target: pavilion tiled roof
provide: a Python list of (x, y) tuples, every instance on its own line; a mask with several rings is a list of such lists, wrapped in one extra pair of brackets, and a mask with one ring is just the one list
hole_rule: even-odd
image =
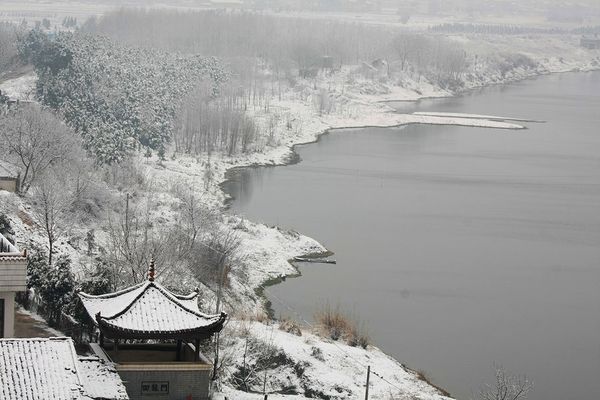
[(160, 284), (151, 280), (114, 293), (96, 296), (83, 293), (78, 293), (86, 310), (106, 337), (119, 338), (153, 339), (168, 338), (177, 339), (188, 338), (201, 338), (220, 331), (227, 317), (225, 313), (214, 315), (205, 314), (199, 310), (197, 302), (198, 291), (186, 296), (174, 294)]
[(97, 399), (124, 400), (128, 398), (124, 385), (115, 370), (104, 362), (96, 358), (79, 359), (75, 351), (73, 341), (69, 338), (28, 338), (26, 339), (0, 339), (0, 399), (7, 400), (37, 400), (41, 399), (62, 400), (84, 400)]

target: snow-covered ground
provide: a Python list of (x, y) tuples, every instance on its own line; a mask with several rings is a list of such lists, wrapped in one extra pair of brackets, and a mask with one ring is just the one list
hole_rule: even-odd
[[(226, 178), (227, 171), (233, 168), (257, 165), (281, 165), (291, 160), (294, 145), (312, 142), (329, 129), (372, 126), (383, 127), (419, 123), (486, 127), (506, 130), (523, 129), (516, 118), (446, 113), (443, 109), (436, 113), (399, 114), (383, 101), (393, 100), (404, 101), (452, 94), (421, 78), (405, 77), (395, 83), (364, 79), (356, 74), (357, 67), (345, 67), (334, 75), (321, 75), (313, 82), (299, 82), (295, 88), (284, 93), (281, 99), (273, 97), (266, 112), (264, 106), (249, 111), (263, 131), (274, 120), (277, 134), (273, 142), (256, 152), (234, 156), (216, 155), (195, 157), (177, 154), (175, 158), (160, 162), (155, 158), (139, 158), (139, 165), (152, 183), (152, 196), (156, 199), (152, 212), (168, 221), (176, 199), (170, 192), (174, 182), (183, 182), (208, 204), (216, 208), (224, 208), (227, 198), (220, 185)], [(373, 346), (363, 349), (328, 340), (306, 331), (299, 337), (259, 322), (244, 322), (246, 335), (232, 334), (228, 346), (232, 351), (228, 371), (223, 377), (231, 377), (242, 365), (243, 348), (248, 337), (269, 342), (282, 352), (284, 363), (269, 370), (271, 391), (282, 391), (287, 384), (296, 387), (296, 395), (269, 398), (304, 398), (317, 391), (332, 398), (358, 398), (364, 390), (365, 365), (370, 365), (390, 382), (373, 377), (372, 399), (402, 398), (437, 399), (442, 397), (437, 390), (420, 380), (414, 374)], [(289, 260), (296, 256), (326, 252), (325, 248), (316, 241), (297, 232), (288, 232), (230, 215), (224, 215), (222, 223), (237, 230), (242, 243), (243, 263), (232, 275), (229, 304), (237, 309), (237, 314), (264, 315), (265, 299), (257, 294), (264, 283), (299, 273)], [(518, 68), (502, 73), (492, 65), (483, 62), (465, 77), (465, 89), (492, 84), (499, 84), (547, 73), (574, 70), (588, 70), (600, 67), (600, 53), (579, 48), (572, 38), (560, 38), (547, 35), (537, 39), (515, 38), (482, 38), (478, 41), (471, 37), (457, 38), (474, 51), (487, 54), (512, 50), (526, 54), (538, 63), (536, 68)], [(19, 240), (29, 239), (20, 245), (25, 248), (32, 242), (44, 244), (43, 237), (35, 225), (27, 225), (27, 202), (15, 196), (1, 192), (0, 210), (10, 215)], [(0, 89), (15, 98), (22, 98), (30, 92), (36, 76), (28, 76), (0, 84)], [(65, 240), (58, 244), (59, 251), (70, 253), (75, 265), (89, 263), (87, 257)], [(235, 390), (230, 380), (225, 380), (222, 393), (230, 399), (258, 398)], [(328, 113), (321, 113), (315, 105), (319, 102), (320, 91), (314, 88), (327, 88)], [(207, 189), (205, 179), (208, 165), (213, 173)], [(230, 325), (243, 324), (239, 319), (233, 319)], [(81, 234), (90, 227), (80, 227)]]
[(34, 100), (35, 92), (35, 87), (36, 77), (34, 73), (30, 73), (17, 78), (8, 80), (4, 82), (0, 83), (0, 91), (5, 95), (13, 99), (18, 99), (22, 101), (30, 101)]
[[(301, 331), (301, 336), (280, 330), (277, 323), (269, 324), (239, 320), (231, 322), (227, 329), (228, 338), (223, 343), (223, 357), (233, 354), (244, 354), (247, 346), (255, 347), (246, 359), (247, 375), (241, 375), (248, 380), (248, 388), (255, 393), (246, 393), (239, 388), (244, 386), (238, 373), (237, 389), (227, 386), (222, 388), (222, 393), (217, 399), (253, 400), (262, 397), (255, 394), (262, 393), (263, 387), (271, 399), (337, 398), (350, 399), (363, 398), (366, 387), (367, 366), (371, 368), (369, 391), (369, 399), (418, 399), (439, 400), (448, 399), (436, 389), (420, 379), (416, 373), (408, 369), (373, 346), (369, 346), (366, 350), (323, 338), (307, 330)], [(267, 374), (252, 373), (260, 359), (271, 362), (271, 367)], [(230, 379), (233, 370), (227, 369), (222, 373)], [(298, 394), (285, 395), (276, 393), (298, 391)]]

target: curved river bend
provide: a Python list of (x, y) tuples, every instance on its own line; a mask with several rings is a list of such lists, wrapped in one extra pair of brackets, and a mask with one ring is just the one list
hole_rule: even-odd
[(252, 168), (235, 171), (225, 189), (235, 198), (231, 210), (250, 219), (297, 230), (316, 239), (336, 253), (337, 265), (302, 264), (302, 276), (269, 289), (309, 318), (321, 302), (346, 304), (366, 321), (374, 343), (412, 368), (425, 370), (432, 380), (459, 398), (471, 398), (483, 382), (492, 380), (492, 362), (500, 363), (510, 372), (527, 374), (536, 384), (530, 400), (600, 399), (600, 72), (552, 75), (507, 86), (489, 88), (460, 97), (398, 104), (402, 112), (427, 111), (474, 113), (541, 120), (547, 123), (525, 123), (529, 130), (511, 131), (475, 128), (414, 125), (399, 129), (369, 129), (338, 131), (323, 136), (318, 143), (297, 147), (301, 163), (279, 168)]

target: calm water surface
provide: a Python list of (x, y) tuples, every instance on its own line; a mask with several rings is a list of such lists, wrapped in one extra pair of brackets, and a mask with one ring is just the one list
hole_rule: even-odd
[[(367, 321), (374, 343), (414, 369), (422, 369), (457, 398), (469, 398), (484, 381), (491, 381), (494, 360), (515, 373), (525, 373), (535, 381), (531, 400), (600, 399), (600, 72), (548, 76), (508, 86), (490, 88), (458, 98), (399, 104), (401, 111), (437, 111), (475, 113), (520, 117), (548, 121), (540, 124), (527, 123), (529, 130), (515, 131), (459, 127), (409, 126), (402, 129), (370, 129), (335, 131), (322, 137), (318, 143), (298, 147), (301, 163), (285, 167), (238, 170), (226, 188), (235, 198), (231, 210), (254, 220), (297, 230), (316, 239), (334, 252), (338, 265), (302, 264), (302, 276), (269, 289), (309, 318), (322, 302), (345, 304)], [(284, 309), (273, 301), (277, 312), (285, 315)]]

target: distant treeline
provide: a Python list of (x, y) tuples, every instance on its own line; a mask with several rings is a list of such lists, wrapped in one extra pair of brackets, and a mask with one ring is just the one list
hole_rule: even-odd
[[(219, 57), (227, 61), (235, 74), (243, 79), (255, 81), (256, 59), (268, 69), (272, 79), (278, 82), (283, 79), (290, 81), (291, 76), (311, 77), (320, 69), (335, 69), (341, 66), (384, 60), (391, 76), (394, 71), (408, 72), (429, 78), (436, 83), (443, 84), (465, 71), (465, 53), (460, 44), (440, 36), (434, 37), (403, 32), (394, 28), (339, 21), (267, 15), (248, 11), (209, 10), (184, 13), (170, 10), (123, 9), (104, 15), (101, 19), (91, 18), (81, 26), (84, 32), (107, 35), (115, 40), (123, 41), (131, 45)], [(248, 86), (248, 82), (242, 82), (242, 86)]]
[(91, 18), (83, 24), (82, 30), (91, 33), (101, 33), (132, 45), (228, 58), (245, 57), (261, 57), (279, 61), (296, 63), (300, 67), (307, 67), (310, 60), (325, 55), (335, 58), (338, 63), (344, 64), (353, 63), (359, 60), (369, 60), (380, 56), (384, 47), (389, 43), (392, 33), (388, 30), (355, 23), (338, 22), (323, 20), (275, 16), (245, 11), (210, 10), (191, 12), (182, 12), (169, 10), (122, 9), (106, 15), (99, 19)]
[(600, 33), (600, 26), (593, 26), (576, 28), (572, 29), (552, 28), (541, 28), (512, 25), (499, 25), (477, 24), (453, 23), (446, 23), (438, 25), (432, 26), (427, 29), (431, 32), (440, 33), (461, 33), (511, 35), (530, 34), (593, 34)]
[(572, 30), (572, 33), (579, 34), (587, 35), (596, 34), (600, 34), (600, 25), (596, 25), (598, 26), (592, 26), (577, 28)]
[(18, 36), (23, 32), (21, 28), (13, 24), (4, 22), (0, 22), (0, 76), (5, 72), (18, 65), (20, 61), (19, 58), (16, 44)]

